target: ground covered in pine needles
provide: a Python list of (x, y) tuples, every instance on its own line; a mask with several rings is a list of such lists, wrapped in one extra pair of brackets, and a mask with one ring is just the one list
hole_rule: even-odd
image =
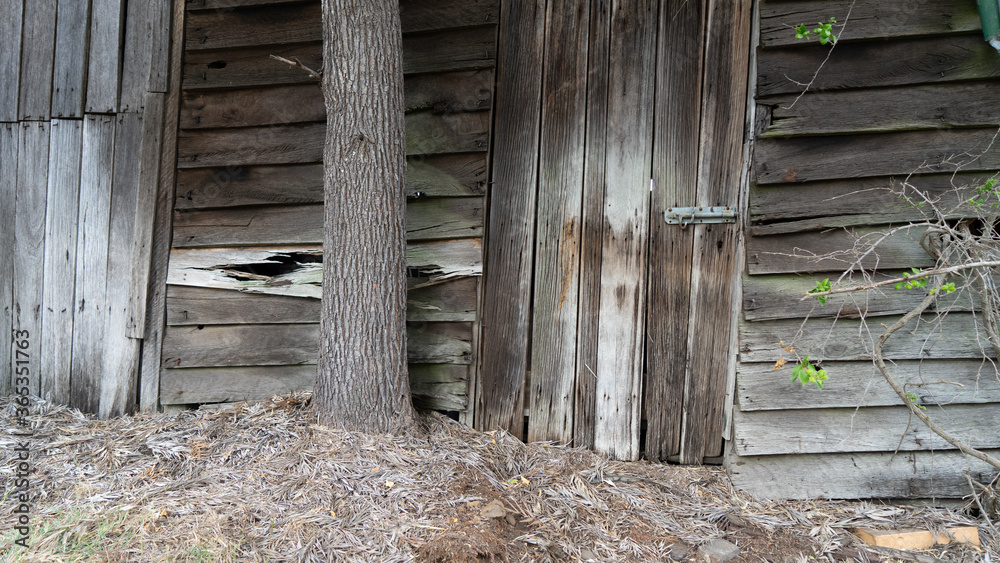
[[(719, 537), (741, 547), (740, 561), (998, 561), (998, 537), (989, 525), (950, 510), (835, 501), (771, 503), (734, 490), (722, 469), (613, 462), (591, 452), (541, 444), (524, 444), (502, 432), (478, 433), (438, 414), (421, 415), (419, 432), (411, 437), (346, 433), (316, 425), (305, 395), (293, 395), (257, 405), (101, 420), (38, 400), (31, 411), (32, 436), (21, 439), (10, 399), (1, 399), (4, 498), (1, 506), (4, 561), (616, 561), (699, 560), (699, 548)], [(892, 553), (865, 548), (850, 531), (857, 526), (943, 528), (979, 524), (983, 547), (952, 546), (920, 553)], [(30, 445), (30, 548), (14, 547), (15, 491), (15, 446), (26, 439)]]

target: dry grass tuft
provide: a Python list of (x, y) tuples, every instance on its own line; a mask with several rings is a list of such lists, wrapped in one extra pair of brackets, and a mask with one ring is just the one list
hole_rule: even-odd
[[(879, 555), (860, 546), (848, 528), (883, 524), (943, 527), (976, 523), (952, 510), (831, 501), (772, 503), (733, 490), (722, 469), (613, 462), (591, 452), (541, 444), (523, 444), (503, 432), (477, 433), (435, 413), (421, 416), (421, 435), (396, 436), (349, 433), (315, 425), (306, 395), (291, 395), (265, 404), (97, 421), (74, 410), (37, 401), (32, 410), (31, 547), (7, 549), (15, 537), (9, 524), (2, 528), (6, 561), (517, 561), (656, 561), (720, 537), (742, 546), (745, 561), (796, 561), (808, 559), (878, 561)], [(0, 449), (13, 458), (17, 428), (9, 399), (0, 399), (4, 432)], [(0, 512), (5, 522), (13, 522), (13, 464), (3, 465), (5, 492)], [(970, 547), (952, 546), (932, 554), (942, 560), (959, 561), (976, 554)], [(997, 560), (997, 538), (981, 526), (985, 549)]]

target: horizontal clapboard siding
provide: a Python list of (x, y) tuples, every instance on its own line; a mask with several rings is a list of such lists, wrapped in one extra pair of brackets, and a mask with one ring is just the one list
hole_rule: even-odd
[[(318, 83), (306, 73), (269, 57), (296, 58), (309, 68), (322, 68), (320, 1), (242, 0), (193, 0), (188, 2), (177, 156), (177, 195), (174, 206), (173, 241), (166, 297), (167, 317), (162, 366), (163, 402), (180, 404), (266, 398), (270, 394), (311, 387), (315, 377), (323, 232), (323, 148), (325, 132), (325, 106)], [(403, 0), (400, 4), (403, 32), (407, 159), (408, 318), (412, 389), (417, 406), (463, 412), (467, 406), (482, 265), (482, 243), (498, 15), (496, 0)]]
[[(736, 485), (770, 497), (959, 497), (968, 493), (961, 467), (990, 480), (995, 472), (959, 453), (911, 416), (872, 362), (872, 346), (881, 331), (924, 299), (926, 289), (894, 290), (891, 285), (867, 292), (829, 296), (825, 307), (805, 295), (826, 277), (836, 284), (844, 270), (855, 270), (839, 282), (841, 286), (884, 280), (935, 263), (919, 244), (926, 227), (905, 225), (934, 219), (934, 207), (955, 221), (977, 213), (967, 204), (975, 189), (1000, 168), (1000, 151), (995, 142), (1000, 112), (992, 94), (1000, 84), (1000, 56), (982, 40), (976, 8), (969, 2), (920, 0), (905, 4), (860, 0), (762, 0), (757, 75), (757, 124), (750, 198), (732, 446), (727, 465)], [(991, 349), (984, 351), (979, 297), (973, 288), (960, 287), (886, 342), (884, 351), (892, 373), (939, 424), (978, 448), (1000, 448), (1000, 381)], [(851, 15), (834, 49), (794, 38), (793, 26), (836, 18), (841, 24)], [(806, 355), (830, 375), (823, 389), (791, 382), (794, 364)], [(810, 479), (786, 478), (807, 473)]]

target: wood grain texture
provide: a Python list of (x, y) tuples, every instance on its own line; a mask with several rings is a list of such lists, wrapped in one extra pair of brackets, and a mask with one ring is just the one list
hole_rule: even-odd
[[(12, 345), (14, 366), (29, 368), (27, 388), (36, 396), (40, 389), (42, 311), (46, 188), (48, 181), (50, 130), (49, 121), (23, 122), (19, 125), (19, 146), (16, 171), (17, 189), (14, 218), (14, 244), (8, 251), (13, 250), (13, 330), (26, 333), (30, 348), (17, 355), (18, 347)], [(27, 360), (26, 364), (18, 363)]]
[(772, 138), (759, 140), (756, 150), (756, 171), (758, 184), (766, 184), (896, 175), (982, 171), (990, 171), (1000, 168), (1000, 148), (993, 143), (997, 130), (993, 127), (986, 129), (912, 131), (878, 134), (796, 138)]
[(496, 66), (497, 58), (497, 32), (494, 24), (475, 27), (445, 30), (437, 33), (417, 34), (407, 34), (403, 36), (403, 65), (404, 73), (409, 74), (492, 68)]
[(778, 96), (757, 100), (773, 107), (770, 124), (761, 136), (766, 137), (863, 133), (962, 127), (991, 127), (1000, 122), (1000, 109), (989, 101), (995, 82), (972, 82), (966, 83), (927, 85), (902, 88), (889, 88), (809, 93), (792, 106), (796, 96)]
[(405, 112), (425, 110), (430, 110), (438, 114), (483, 111), (488, 110), (492, 107), (494, 70), (490, 69), (428, 74), (418, 74), (405, 77), (404, 84), (404, 96)]
[[(991, 466), (958, 452), (894, 452), (746, 457), (728, 455), (726, 461), (727, 471), (736, 487), (764, 498), (804, 499), (827, 498), (833, 499), (882, 498), (963, 498), (969, 494), (969, 485), (965, 478), (966, 470), (973, 479), (981, 482), (994, 478), (996, 471)], [(788, 475), (810, 475), (809, 479), (789, 479)], [(1000, 450), (986, 450), (991, 455), (1000, 455)]]
[(405, 121), (406, 135), (406, 155), (422, 155), (469, 152), (484, 152), (488, 149), (490, 126), (490, 113), (486, 111), (466, 113), (450, 113), (438, 114), (432, 111), (406, 113)]
[[(175, 213), (173, 245), (178, 248), (225, 246), (248, 246), (321, 243), (323, 228), (322, 205), (297, 205), (293, 206), (245, 207), (184, 211)], [(465, 238), (481, 236), (483, 227), (483, 198), (468, 198), (431, 198), (414, 201), (407, 206), (407, 241)]]
[(641, 416), (641, 389), (645, 332), (646, 273), (650, 204), (650, 181), (656, 49), (657, 4), (647, 0), (631, 0), (615, 4), (612, 8), (609, 71), (609, 90), (607, 115), (606, 182), (602, 252), (597, 365), (595, 370), (597, 394), (594, 449), (615, 459), (632, 460), (638, 459)]
[[(995, 50), (982, 40), (981, 32), (925, 38), (900, 39), (889, 42), (878, 41), (840, 44), (833, 52), (814, 82), (812, 91), (852, 88), (865, 88), (922, 84), (982, 79), (1000, 76), (1000, 63)], [(762, 50), (758, 60), (758, 96), (797, 93), (803, 89), (798, 83), (809, 83), (829, 51), (814, 41), (813, 45), (797, 45), (781, 48)]]
[[(13, 327), (13, 284), (14, 252), (0, 252), (0, 334), (10, 334)], [(16, 170), (18, 160), (19, 142), (19, 127), (13, 123), (2, 123), (0, 127), (0, 165), (6, 170)], [(0, 248), (11, 249), (15, 247), (15, 205), (0, 205)], [(12, 347), (6, 344), (0, 345), (0, 394), (9, 395), (14, 379)], [(0, 174), (0, 201), (9, 202), (16, 201), (17, 187), (17, 174)]]
[(291, 124), (284, 125), (235, 129), (183, 130), (178, 134), (178, 168), (188, 168), (199, 167), (307, 163), (322, 162), (322, 149), (326, 124)]
[[(862, 257), (877, 242), (883, 238), (888, 228), (871, 227), (863, 228), (856, 228), (800, 233), (771, 237), (749, 237), (747, 241), (747, 261), (749, 274), (758, 274), (827, 271), (841, 273)], [(861, 262), (864, 268), (894, 269), (915, 267), (920, 268), (931, 266), (934, 260), (920, 247), (919, 242), (923, 229), (914, 228), (897, 232), (879, 243), (876, 251), (867, 255)]]
[(298, 59), (303, 65), (313, 69), (321, 69), (322, 45), (318, 42), (303, 44), (238, 48), (226, 50), (190, 51), (185, 53), (184, 60), (182, 86), (183, 90), (219, 88), (240, 88), (286, 84), (318, 83), (318, 81), (305, 72), (289, 65), (270, 58), (272, 54), (292, 60)]
[[(280, 295), (258, 294), (230, 290), (170, 285), (167, 289), (167, 324), (172, 326), (191, 325), (232, 324), (308, 323), (319, 322), (319, 300), (315, 298), (305, 298)], [(476, 310), (476, 279), (464, 278), (448, 282), (410, 290), (407, 297), (407, 321), (439, 322), (474, 321)]]
[(688, 363), (688, 332), (690, 327), (691, 282), (695, 229), (680, 229), (659, 219), (658, 212), (668, 207), (694, 205), (698, 176), (699, 143), (689, 142), (700, 135), (705, 22), (706, 8), (702, 3), (668, 2), (661, 7), (657, 49), (659, 58), (665, 62), (658, 67), (654, 136), (652, 215), (650, 234), (648, 323), (647, 330), (647, 383), (644, 399), (647, 409), (646, 455), (649, 459), (664, 460), (679, 453), (682, 424), (682, 406)]
[(0, 43), (0, 122), (14, 122), (18, 120), (18, 105), (20, 82), (20, 64), (22, 48), (22, 41), (23, 11), (24, 5), (23, 0), (3, 0), (0, 4), (0, 36), (5, 37)]
[(485, 24), (497, 24), (499, 20), (499, 0), (400, 0), (400, 14), (403, 33), (435, 31), (444, 29), (477, 26)]
[[(781, 344), (794, 347), (799, 354), (808, 355), (815, 361), (852, 361), (869, 360), (874, 340), (881, 332), (881, 325), (890, 326), (899, 317), (891, 316), (880, 318), (865, 330), (858, 319), (816, 319), (809, 322), (808, 329), (799, 335), (803, 320), (795, 319), (740, 324), (740, 362), (774, 362), (784, 353)], [(927, 316), (914, 333), (914, 325), (908, 326), (906, 332), (899, 332), (888, 340), (884, 348), (886, 360), (919, 359), (979, 359), (990, 355), (982, 349), (975, 333), (981, 320), (967, 313), (953, 313), (943, 317)]]
[(195, 12), (189, 13), (186, 20), (185, 47), (186, 51), (308, 42), (322, 40), (320, 1), (287, 5), (267, 5), (248, 7), (238, 9)]
[[(151, 43), (149, 83), (146, 91), (160, 93), (167, 93), (170, 88), (170, 80), (172, 69), (172, 38), (175, 32), (183, 33), (184, 26), (182, 17), (173, 18), (175, 0), (151, 0), (149, 16), (151, 32)], [(178, 44), (181, 39), (177, 39)]]
[[(825, 306), (821, 305), (814, 299), (799, 300), (809, 291), (815, 288), (817, 282), (828, 278), (835, 287), (847, 287), (864, 282), (860, 276), (853, 281), (849, 279), (837, 284), (836, 276), (830, 277), (818, 275), (768, 275), (764, 276), (745, 276), (743, 280), (743, 314), (747, 321), (758, 321), (788, 318), (857, 318), (863, 314), (870, 317), (882, 315), (901, 315), (915, 308), (925, 296), (924, 290), (894, 290), (891, 285), (877, 290), (829, 295)], [(972, 288), (961, 289), (941, 297), (928, 311), (969, 311), (975, 303), (978, 309), (979, 300)], [(871, 274), (872, 281), (880, 281), (900, 276), (910, 270), (888, 270)]]
[(126, 334), (131, 338), (145, 338), (147, 306), (147, 295), (150, 278), (157, 196), (160, 178), (160, 166), (162, 155), (162, 143), (165, 95), (161, 93), (146, 93), (143, 104), (145, 108), (141, 144), (139, 156), (139, 170), (137, 180), (137, 192), (131, 256), (132, 260), (128, 307), (126, 317)]
[(150, 81), (152, 42), (151, 16), (153, 11), (159, 9), (155, 3), (148, 2), (128, 2), (125, 23), (121, 89), (119, 97), (119, 111), (141, 112)]
[(49, 118), (49, 110), (51, 99), (53, 62), (55, 42), (57, 0), (38, 0), (26, 3), (23, 14), (22, 45), (20, 63), (21, 75), (18, 114), (19, 120), (45, 120)]
[(578, 310), (581, 210), (583, 186), (583, 161), (585, 148), (589, 29), (589, 3), (569, 0), (549, 2), (547, 6), (542, 93), (540, 152), (538, 164), (538, 193), (535, 233), (534, 300), (532, 309), (531, 368), (528, 396), (529, 418), (527, 440), (534, 441), (572, 442), (573, 402), (576, 374), (576, 339)]
[(213, 10), (228, 11), (237, 8), (243, 7), (276, 4), (285, 4), (301, 2), (303, 0), (181, 0), (185, 2), (185, 7), (187, 11), (206, 10)]
[(257, 366), (169, 369), (162, 370), (160, 392), (162, 405), (245, 401), (250, 402), (267, 400), (276, 395), (286, 395), (291, 392), (311, 389), (315, 383), (317, 369), (315, 364), (284, 366)]
[(50, 113), (51, 117), (82, 117), (86, 79), (86, 58), (89, 49), (88, 40), (88, 30), (90, 3), (77, 0), (59, 0), (57, 10), (57, 15)]
[(107, 304), (107, 325), (104, 335), (104, 342), (99, 413), (103, 419), (134, 411), (138, 383), (139, 341), (129, 336), (129, 313), (130, 291), (133, 275), (135, 228), (138, 199), (143, 123), (142, 115), (135, 113), (119, 113), (115, 133), (114, 159), (110, 207), (110, 224), (108, 233)]
[(412, 398), (416, 408), (452, 411), (462, 411), (468, 408), (468, 385), (470, 366), (450, 364), (410, 364), (408, 368)]
[(588, 91), (587, 122), (585, 149), (581, 229), (580, 283), (576, 365), (577, 370), (574, 412), (574, 446), (593, 448), (595, 441), (595, 423), (597, 415), (597, 387), (596, 374), (599, 344), (602, 248), (603, 239), (606, 155), (608, 142), (606, 125), (610, 52), (611, 14), (611, 3), (595, 0), (590, 3)]
[(491, 270), (484, 289), (483, 336), (481, 383), (482, 403), (477, 405), (475, 426), (483, 431), (506, 427), (515, 437), (523, 437), (523, 388), (528, 362), (527, 349), (531, 280), (531, 252), (534, 245), (532, 222), (535, 212), (540, 105), (545, 12), (545, 1), (501, 4), (501, 20), (506, 22), (500, 29), (495, 117), (492, 151), (494, 164), (492, 174), (494, 190), (491, 199), (487, 255)]
[(49, 171), (46, 201), (44, 260), (44, 276), (42, 290), (42, 331), (40, 335), (40, 349), (46, 351), (41, 357), (41, 395), (58, 404), (68, 404), (70, 399), (77, 240), (82, 143), (82, 122), (77, 120), (52, 120), (49, 153)]
[[(198, 367), (249, 366), (316, 364), (319, 344), (319, 323), (302, 324), (168, 326), (166, 330), (163, 343), (163, 367), (168, 369)], [(408, 357), (411, 362), (467, 364), (471, 363), (471, 323), (408, 323)]]
[(91, 0), (91, 18), (85, 109), (89, 113), (113, 113), (117, 111), (120, 82), (120, 68), (122, 61), (122, 39), (125, 14), (123, 0)]
[[(864, 408), (790, 410), (742, 412), (738, 410), (734, 413), (735, 427), (734, 443), (737, 455), (769, 455), (793, 453), (798, 454), (893, 451), (948, 450), (954, 448), (924, 425), (913, 420), (905, 406)], [(1000, 437), (994, 430), (1000, 423), (1000, 409), (973, 405), (951, 405), (944, 407), (927, 407), (928, 415), (959, 439), (976, 448), (997, 448), (1000, 444)]]
[(108, 315), (106, 299), (107, 285), (110, 208), (116, 120), (112, 116), (92, 115), (84, 118), (81, 166), (80, 201), (86, 203), (80, 210), (78, 221), (74, 330), (70, 406), (91, 413), (98, 411)]
[(488, 173), (487, 157), (482, 152), (450, 155), (419, 155), (407, 158), (406, 187), (408, 197), (440, 196), (485, 195)]
[(180, 128), (185, 129), (232, 127), (244, 127), (325, 121), (325, 109), (321, 92), (318, 84), (301, 84), (236, 90), (198, 91), (183, 92)]
[[(831, 376), (822, 389), (790, 382), (791, 363), (780, 370), (774, 370), (772, 364), (740, 364), (738, 376), (738, 397), (740, 409), (744, 411), (827, 408), (843, 408), (902, 405), (901, 401), (871, 361), (865, 362), (824, 362), (823, 367)], [(994, 366), (982, 360), (901, 360), (892, 365), (892, 373), (905, 389), (918, 397), (921, 405), (980, 404), (1000, 403), (1000, 374)]]
[[(161, 347), (166, 318), (166, 282), (172, 232), (172, 211), (175, 192), (177, 132), (179, 116), (180, 76), (181, 65), (184, 10), (184, 0), (170, 0), (168, 8), (170, 12), (169, 66), (166, 102), (164, 108), (162, 150), (160, 157), (160, 175), (156, 195), (156, 207), (151, 248), (149, 283), (147, 293), (146, 322), (142, 347), (139, 398), (139, 407), (144, 413), (158, 410), (160, 402)], [(156, 90), (156, 61), (154, 53), (153, 72), (151, 76), (151, 89)]]
[(788, 45), (804, 45), (808, 41), (796, 39), (793, 27), (803, 23), (809, 26), (819, 21), (828, 22), (831, 17), (835, 17), (841, 25), (850, 11), (850, 17), (842, 33), (838, 33), (838, 41), (870, 40), (930, 35), (941, 35), (975, 31), (980, 29), (978, 14), (973, 3), (957, 0), (916, 0), (907, 4), (882, 2), (878, 0), (841, 0), (818, 2), (808, 0), (791, 2), (767, 0), (761, 4), (761, 45), (765, 47)]
[[(700, 463), (704, 458), (722, 455), (723, 414), (726, 393), (724, 373), (728, 373), (732, 351), (730, 336), (734, 321), (732, 297), (736, 275), (736, 257), (738, 227), (735, 223), (694, 226), (689, 369), (684, 391), (685, 416), (680, 452), (680, 463)], [(749, 44), (752, 1), (720, 0), (710, 4), (706, 35), (705, 68), (697, 196), (697, 205), (738, 207), (742, 163), (743, 123), (731, 116), (745, 116), (748, 83), (744, 69), (749, 68)]]

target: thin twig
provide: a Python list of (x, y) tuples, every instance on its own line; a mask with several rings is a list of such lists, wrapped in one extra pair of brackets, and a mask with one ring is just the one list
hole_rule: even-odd
[(321, 72), (318, 72), (302, 64), (297, 57), (293, 57), (293, 61), (283, 57), (271, 54), (270, 58), (274, 59), (299, 69), (320, 81), (322, 78)]
[(906, 277), (901, 277), (893, 278), (874, 283), (858, 285), (846, 288), (839, 288), (821, 292), (806, 293), (798, 300), (802, 301), (811, 298), (836, 294), (849, 293), (875, 289), (884, 286), (917, 279), (958, 272), (963, 270), (1000, 267), (1000, 261), (980, 261), (960, 264), (943, 268), (937, 268), (920, 272)]

